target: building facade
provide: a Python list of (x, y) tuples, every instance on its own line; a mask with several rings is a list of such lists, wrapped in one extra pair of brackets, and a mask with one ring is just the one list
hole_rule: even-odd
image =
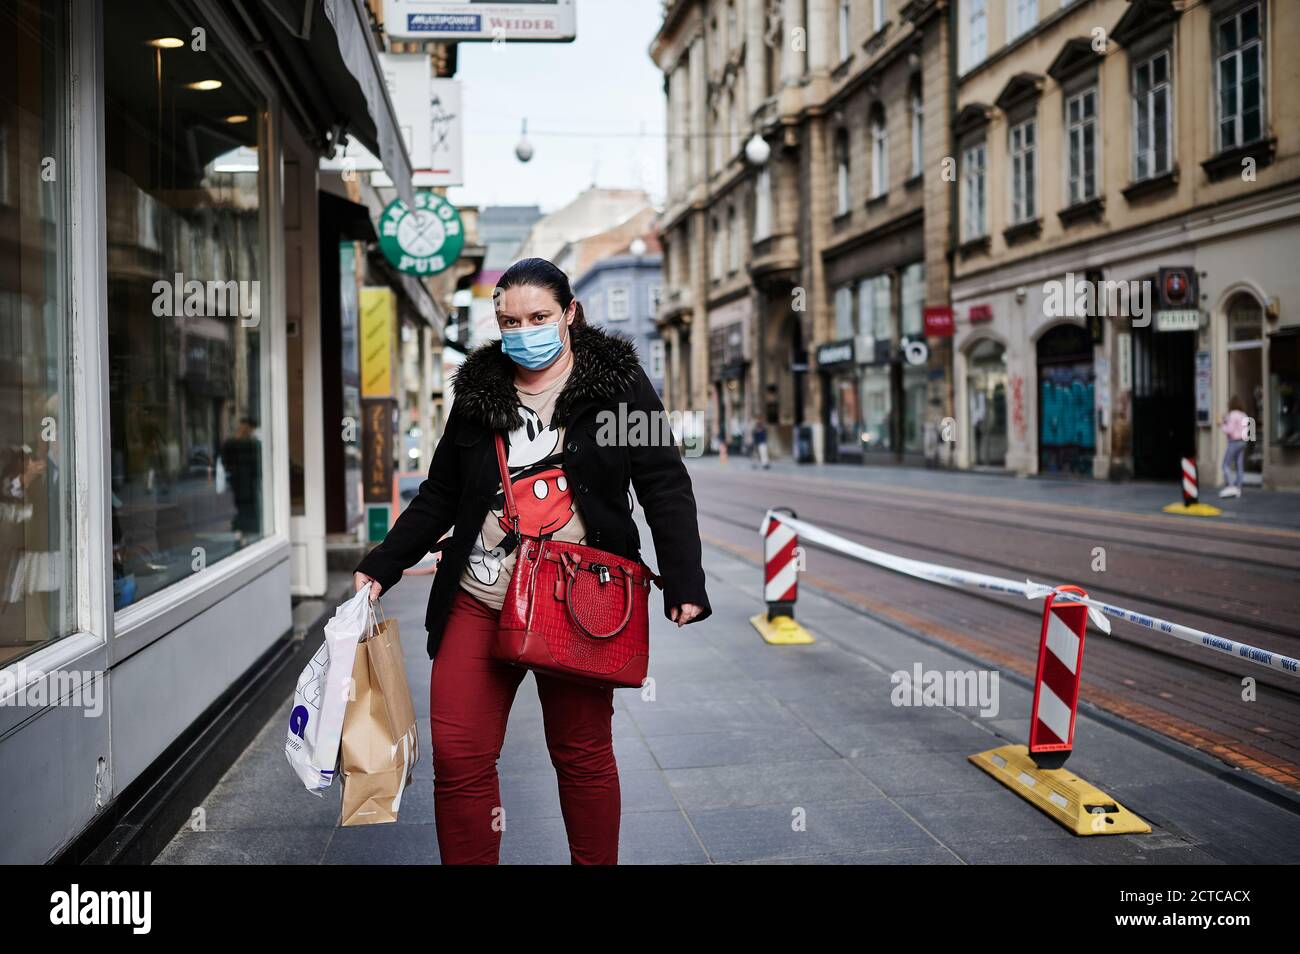
[(1234, 398), (1256, 422), (1246, 459), (1247, 479), (1273, 487), (1300, 487), (1299, 405), (1300, 305), (1292, 251), (1300, 240), (1300, 109), (1290, 91), (1300, 68), (1286, 53), (1300, 37), (1300, 7), (1275, 0), (1213, 0), (1192, 4), (1159, 0), (961, 1), (955, 5), (958, 69), (953, 136), (959, 196), (952, 285), (959, 465), (1028, 473), (1176, 480), (1181, 456), (1197, 459), (1204, 485), (1215, 485), (1226, 440), (1218, 425)]
[(926, 457), (926, 436), (950, 410), (947, 343), (927, 333), (924, 310), (948, 303), (946, 241), (951, 187), (941, 178), (940, 161), (947, 138), (947, 3), (931, 2), (799, 0), (670, 3), (651, 53), (665, 73), (668, 104), (668, 200), (661, 221), (666, 287), (660, 317), (666, 356), (666, 395), (671, 407), (705, 413), (717, 442), (741, 443), (756, 417), (766, 421), (774, 453), (819, 460), (920, 461)]
[[(411, 369), (424, 368), (445, 316), (426, 283), (365, 258), (375, 239), (374, 208), (383, 202), (365, 179), (321, 170), (321, 159), (340, 150), (342, 128), (377, 156), (396, 192), (411, 200), (411, 165), (379, 63), (375, 14), (359, 2), (313, 0), (306, 23), (261, 4), (138, 2), (134, 0), (0, 0), (0, 70), (0, 385), (9, 413), (0, 436), (0, 861), (38, 864), (121, 834), (122, 814), (186, 758), (177, 752), (213, 728), (249, 686), (276, 673), (294, 651), (293, 596), (326, 594), (326, 539), (333, 525), (357, 538), (364, 382), (360, 377), (360, 303), (373, 290), (390, 303), (394, 370), (399, 329), (408, 328)], [(391, 405), (426, 402), (427, 384), (395, 379)], [(396, 453), (396, 414), (382, 416), (381, 452)]]
[(638, 238), (639, 245), (599, 259), (573, 281), (573, 291), (582, 304), (588, 322), (630, 340), (635, 344), (640, 361), (656, 391), (662, 396), (664, 385), (664, 349), (656, 323), (662, 281), (660, 252), (648, 250), (646, 240)]

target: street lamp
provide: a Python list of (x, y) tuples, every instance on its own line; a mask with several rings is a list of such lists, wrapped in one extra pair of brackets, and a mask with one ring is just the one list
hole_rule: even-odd
[(522, 163), (526, 163), (530, 161), (534, 154), (534, 150), (532, 145), (527, 138), (527, 121), (525, 117), (522, 122), (521, 138), (515, 148), (515, 153), (518, 160)]
[(772, 148), (760, 134), (755, 133), (745, 145), (745, 154), (748, 161), (755, 166), (762, 166), (769, 160)]

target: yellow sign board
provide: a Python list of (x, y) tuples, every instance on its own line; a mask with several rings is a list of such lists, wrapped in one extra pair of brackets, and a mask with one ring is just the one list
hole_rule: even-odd
[(396, 395), (394, 382), (396, 306), (393, 290), (381, 287), (363, 287), (360, 293), (360, 350), (361, 394), (363, 398), (391, 398)]

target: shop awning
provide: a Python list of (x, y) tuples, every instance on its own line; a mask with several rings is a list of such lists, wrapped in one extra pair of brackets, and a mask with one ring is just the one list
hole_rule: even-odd
[(385, 82), (368, 14), (362, 0), (235, 0), (257, 48), (264, 50), (269, 65), (285, 89), (286, 106), (316, 133), (319, 145), (332, 144), (341, 132), (353, 137), (378, 157), (402, 199), (413, 206), (412, 167)]
[(398, 193), (410, 208), (415, 206), (412, 178), (412, 166), (400, 133), (395, 110), (388, 94), (367, 14), (360, 0), (324, 0), (324, 12), (336, 35), (337, 49), (343, 64), (359, 86), (367, 104), (370, 126), (364, 129), (359, 126), (354, 131), (365, 146), (379, 156)]

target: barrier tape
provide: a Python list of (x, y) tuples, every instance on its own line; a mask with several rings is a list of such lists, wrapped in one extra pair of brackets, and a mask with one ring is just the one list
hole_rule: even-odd
[(1058, 601), (1070, 600), (1087, 606), (1090, 620), (1104, 633), (1112, 632), (1107, 617), (1124, 620), (1157, 633), (1253, 663), (1293, 677), (1300, 677), (1300, 660), (1162, 619), (1068, 592), (1058, 592), (1056, 588), (1027, 579), (1023, 582), (944, 566), (903, 557), (860, 544), (783, 513), (769, 510), (764, 520), (778, 520), (796, 531), (804, 540), (872, 564), (917, 578), (952, 587), (970, 587), (984, 591), (1023, 596), (1031, 600), (1042, 599), (1054, 592)]

